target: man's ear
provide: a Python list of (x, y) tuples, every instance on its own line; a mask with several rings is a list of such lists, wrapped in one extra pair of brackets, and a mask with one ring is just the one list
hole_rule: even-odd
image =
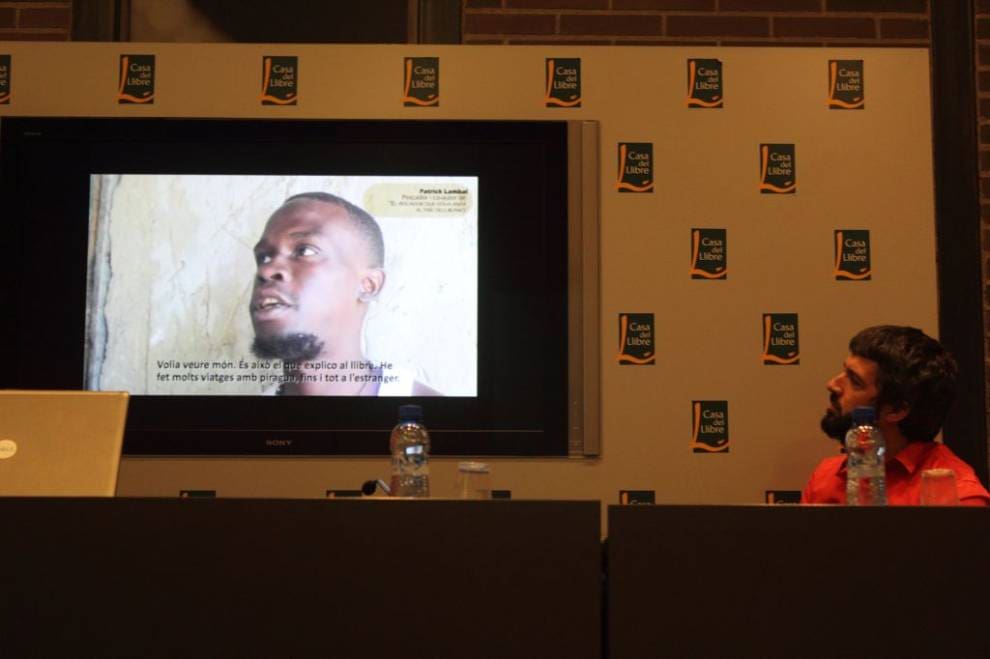
[(905, 403), (897, 407), (889, 405), (883, 405), (879, 411), (880, 418), (884, 421), (891, 424), (895, 424), (907, 417), (910, 411), (910, 407)]
[(358, 299), (363, 302), (369, 302), (377, 296), (384, 285), (385, 279), (385, 274), (383, 270), (375, 268), (366, 271), (361, 279), (358, 292)]

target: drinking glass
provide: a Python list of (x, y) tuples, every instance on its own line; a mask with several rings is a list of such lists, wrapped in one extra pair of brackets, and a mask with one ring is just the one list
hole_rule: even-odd
[(959, 504), (954, 470), (945, 468), (923, 469), (921, 476), (920, 503), (926, 506), (950, 506)]
[(457, 487), (457, 496), (461, 499), (491, 499), (491, 477), (490, 470), (487, 464), (479, 462), (460, 462), (458, 466)]

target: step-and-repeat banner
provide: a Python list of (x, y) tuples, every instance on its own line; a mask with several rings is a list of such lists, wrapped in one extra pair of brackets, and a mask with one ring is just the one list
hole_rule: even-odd
[[(602, 457), (590, 460), (499, 460), (494, 463), (495, 487), (518, 497), (591, 498), (665, 503), (789, 501), (817, 462), (839, 448), (817, 428), (827, 404), (826, 380), (840, 368), (849, 338), (862, 327), (883, 323), (915, 325), (934, 335), (937, 325), (928, 53), (920, 49), (641, 47), (332, 46), (216, 44), (36, 44), (0, 43), (0, 116), (249, 117), (253, 118), (597, 120), (600, 124)], [(349, 487), (388, 470), (382, 460), (311, 461), (255, 460), (247, 471), (222, 460), (137, 460), (124, 462), (120, 486), (124, 494), (167, 494), (199, 483), (230, 495), (259, 493), (316, 496), (327, 486)], [(453, 480), (453, 466), (439, 465), (435, 478)]]

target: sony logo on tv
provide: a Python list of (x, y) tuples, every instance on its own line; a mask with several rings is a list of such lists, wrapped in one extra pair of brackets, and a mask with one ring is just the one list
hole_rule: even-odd
[(288, 447), (292, 445), (293, 440), (289, 439), (266, 439), (264, 444), (268, 447)]

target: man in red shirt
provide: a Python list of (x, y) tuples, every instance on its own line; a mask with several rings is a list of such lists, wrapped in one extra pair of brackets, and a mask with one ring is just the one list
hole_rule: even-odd
[[(926, 469), (945, 468), (953, 470), (960, 502), (964, 505), (990, 505), (990, 495), (977, 478), (973, 470), (947, 447), (935, 440), (954, 397), (957, 366), (951, 355), (934, 339), (914, 327), (878, 326), (862, 330), (850, 340), (850, 354), (845, 360), (841, 371), (827, 382), (831, 404), (821, 421), (823, 432), (841, 443), (852, 423), (851, 414), (856, 406), (872, 406), (876, 408), (877, 424), (886, 442), (886, 488), (888, 503), (895, 505), (916, 505), (920, 503), (921, 474)], [(817, 466), (802, 494), (802, 503), (846, 503), (846, 456), (840, 455), (824, 460)]]

